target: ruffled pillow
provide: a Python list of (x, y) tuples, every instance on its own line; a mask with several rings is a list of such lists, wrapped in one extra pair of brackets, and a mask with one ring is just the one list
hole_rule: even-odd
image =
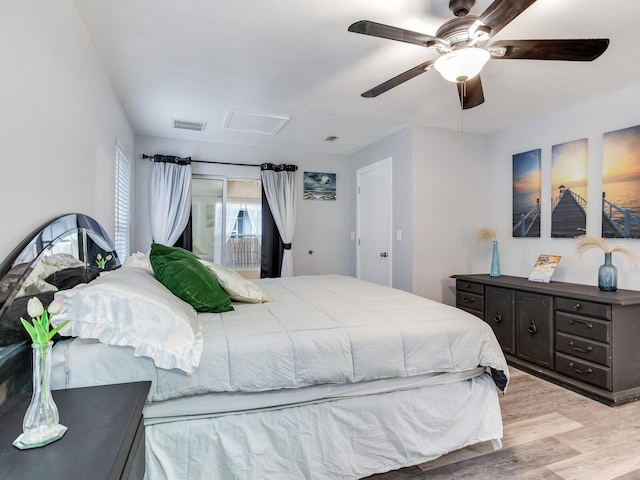
[(178, 298), (154, 278), (153, 273), (144, 269), (132, 267), (119, 269), (104, 273), (89, 284), (82, 284), (72, 289), (55, 293), (56, 297), (64, 298), (63, 312), (52, 317), (52, 324), (57, 325), (66, 319), (71, 321), (59, 333), (65, 336), (77, 336), (83, 338), (93, 338), (110, 345), (133, 347), (136, 356), (149, 356), (157, 367), (168, 369), (176, 368), (190, 374), (199, 366), (203, 345), (201, 329), (194, 308)]

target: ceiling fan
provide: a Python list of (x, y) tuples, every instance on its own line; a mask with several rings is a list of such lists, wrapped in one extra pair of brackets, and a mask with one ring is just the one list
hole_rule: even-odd
[(457, 18), (444, 22), (433, 36), (366, 20), (355, 22), (347, 29), (352, 32), (428, 47), (435, 47), (441, 55), (436, 59), (427, 61), (363, 93), (363, 97), (369, 98), (377, 96), (435, 67), (445, 79), (456, 83), (461, 106), (465, 109), (476, 107), (485, 101), (479, 73), (489, 59), (561, 60), (566, 61), (592, 61), (599, 57), (608, 47), (610, 39), (555, 39), (533, 40), (502, 40), (489, 44), (489, 40), (537, 0), (494, 0), (484, 12), (478, 16), (468, 15), (476, 0), (449, 0), (449, 8)]

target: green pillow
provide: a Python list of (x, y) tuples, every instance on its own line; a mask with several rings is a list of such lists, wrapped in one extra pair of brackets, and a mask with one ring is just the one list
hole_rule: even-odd
[(206, 267), (200, 263), (197, 256), (184, 249), (152, 243), (149, 259), (157, 279), (175, 295), (191, 305), (197, 311), (219, 313), (233, 310), (229, 295), (220, 285), (216, 278), (211, 275)]

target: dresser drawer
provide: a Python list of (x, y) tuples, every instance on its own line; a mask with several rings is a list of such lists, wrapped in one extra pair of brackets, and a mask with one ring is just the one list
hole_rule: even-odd
[(610, 343), (610, 323), (606, 321), (584, 316), (561, 312), (556, 311), (556, 330), (576, 335), (606, 343)]
[(482, 284), (460, 280), (456, 280), (456, 289), (459, 291), (474, 293), (480, 295), (484, 295), (484, 287)]
[(606, 366), (611, 366), (611, 349), (610, 345), (558, 332), (556, 335), (556, 351)]
[(607, 390), (611, 390), (611, 369), (607, 367), (602, 366), (586, 361), (582, 361), (575, 358), (560, 353), (556, 353), (555, 364), (555, 368), (556, 372), (563, 374), (567, 376)]
[(472, 293), (457, 291), (456, 294), (456, 306), (465, 309), (471, 309), (483, 312), (484, 308), (484, 296)]
[(555, 306), (556, 310), (575, 313), (575, 314), (592, 316), (610, 320), (611, 318), (611, 306), (607, 304), (585, 301), (562, 297), (556, 297), (555, 302)]

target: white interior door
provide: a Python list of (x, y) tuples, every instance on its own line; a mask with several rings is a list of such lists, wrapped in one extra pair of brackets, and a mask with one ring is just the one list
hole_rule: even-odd
[(357, 170), (357, 278), (388, 286), (392, 286), (392, 160), (390, 157)]

